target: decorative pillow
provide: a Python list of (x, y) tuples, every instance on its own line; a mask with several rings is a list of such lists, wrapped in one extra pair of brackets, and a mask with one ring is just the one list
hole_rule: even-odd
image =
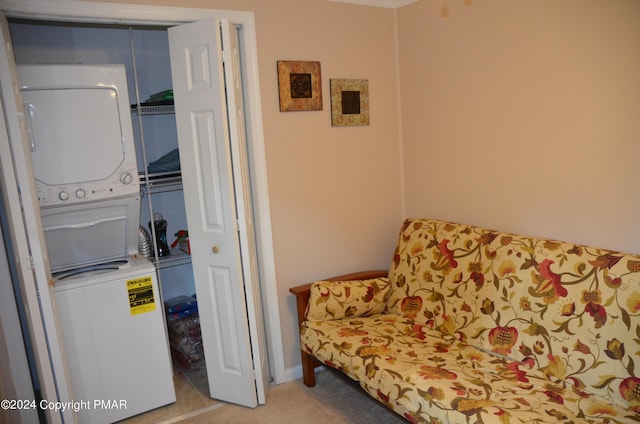
[(308, 308), (306, 316), (307, 320), (311, 321), (334, 320), (344, 318), (374, 315), (384, 311), (387, 298), (390, 292), (390, 284), (387, 277), (373, 279), (342, 281), (319, 281), (312, 284)]

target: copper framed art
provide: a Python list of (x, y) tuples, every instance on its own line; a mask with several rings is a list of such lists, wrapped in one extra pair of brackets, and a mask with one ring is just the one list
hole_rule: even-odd
[(337, 127), (344, 126), (364, 126), (369, 125), (369, 99), (368, 80), (362, 79), (330, 79), (332, 125)]
[(321, 71), (320, 62), (314, 61), (277, 61), (280, 111), (307, 111), (322, 110), (322, 100)]

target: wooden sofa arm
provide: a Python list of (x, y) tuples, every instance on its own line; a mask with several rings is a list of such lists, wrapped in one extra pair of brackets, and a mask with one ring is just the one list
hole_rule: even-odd
[[(299, 332), (304, 321), (309, 299), (311, 286), (313, 283), (306, 284), (290, 288), (289, 291), (296, 296), (296, 302), (298, 325)], [(303, 381), (306, 386), (311, 387), (315, 386), (315, 368), (321, 365), (316, 359), (304, 351), (301, 345), (301, 353), (303, 377)], [(369, 271), (364, 271), (347, 274), (324, 279), (322, 281), (344, 281), (361, 280), (385, 277), (388, 275), (388, 270), (373, 270)]]

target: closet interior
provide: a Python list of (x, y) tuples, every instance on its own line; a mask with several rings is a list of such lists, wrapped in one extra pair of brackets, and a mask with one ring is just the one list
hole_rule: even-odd
[[(138, 176), (140, 184), (139, 252), (154, 264), (157, 274), (160, 299), (163, 306), (169, 344), (175, 373), (184, 374), (192, 386), (200, 392), (203, 399), (209, 399), (209, 393), (198, 319), (193, 270), (189, 253), (188, 232), (180, 169), (177, 135), (173, 104), (171, 70), (167, 29), (163, 27), (141, 26), (137, 27), (106, 24), (92, 24), (10, 19), (9, 26), (17, 65), (40, 64), (82, 64), (91, 65), (124, 64), (126, 70), (131, 119), (135, 142)], [(186, 389), (176, 387), (178, 398)]]

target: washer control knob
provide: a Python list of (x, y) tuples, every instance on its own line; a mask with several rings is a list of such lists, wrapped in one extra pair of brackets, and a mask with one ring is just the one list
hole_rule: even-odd
[(131, 183), (133, 180), (133, 178), (130, 172), (123, 172), (120, 176), (120, 181), (121, 183), (126, 185)]
[(61, 191), (60, 193), (59, 191), (58, 198), (63, 201), (64, 201), (68, 200), (70, 196), (68, 195), (70, 194), (65, 191)]
[(85, 198), (86, 194), (86, 191), (84, 190), (85, 189), (80, 188), (76, 189), (75, 194), (78, 199), (82, 199)]

